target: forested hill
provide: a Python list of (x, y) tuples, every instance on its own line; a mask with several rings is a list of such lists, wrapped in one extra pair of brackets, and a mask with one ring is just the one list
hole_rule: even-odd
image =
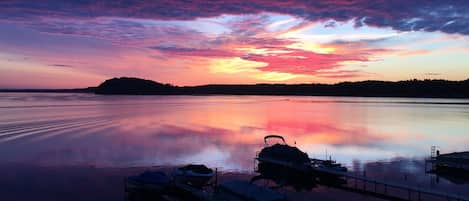
[(388, 81), (372, 81), (350, 82), (344, 82), (336, 84), (264, 84), (242, 85), (209, 85), (182, 87), (136, 78), (124, 78), (108, 79), (95, 89), (95, 93), (100, 94), (117, 94), (140, 95), (214, 95), (218, 94), (223, 95), (294, 95), (317, 96), (351, 96), (374, 97), (424, 97), (447, 98), (469, 98), (469, 80), (459, 81), (435, 80), (412, 80), (392, 82)]

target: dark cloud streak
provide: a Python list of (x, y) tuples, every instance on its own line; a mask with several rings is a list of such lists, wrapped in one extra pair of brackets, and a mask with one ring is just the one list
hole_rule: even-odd
[(194, 48), (174, 47), (155, 46), (153, 47), (149, 47), (150, 49), (157, 50), (164, 53), (171, 55), (186, 56), (191, 56), (208, 57), (225, 58), (236, 57), (240, 56), (240, 54), (235, 52), (236, 51), (229, 51), (214, 49), (204, 49)]
[(48, 66), (57, 67), (74, 67), (72, 65), (62, 64), (51, 64)]

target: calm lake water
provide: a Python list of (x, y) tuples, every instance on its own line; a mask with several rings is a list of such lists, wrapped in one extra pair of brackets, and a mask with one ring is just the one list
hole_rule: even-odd
[(255, 154), (263, 147), (263, 136), (270, 134), (283, 135), (289, 144), (295, 144), (312, 157), (325, 158), (326, 153), (339, 162), (356, 169), (368, 162), (390, 160), (396, 158), (422, 158), (429, 155), (431, 146), (436, 144), (443, 152), (462, 151), (469, 150), (469, 100), (457, 99), (365, 98), (337, 97), (250, 96), (102, 96), (91, 94), (4, 93), (0, 93), (0, 163), (18, 163), (48, 165), (86, 165), (119, 167), (184, 164), (193, 162), (202, 163), (225, 170), (252, 171)]

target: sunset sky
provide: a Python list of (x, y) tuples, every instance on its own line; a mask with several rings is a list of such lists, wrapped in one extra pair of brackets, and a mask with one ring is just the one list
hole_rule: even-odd
[(34, 1), (2, 0), (0, 4), (0, 88), (65, 88), (95, 86), (106, 79), (124, 76), (139, 77), (176, 85), (275, 83), (334, 83), (344, 81), (375, 80), (438, 79), (462, 80), (469, 78), (469, 1), (463, 0), (444, 1), (410, 0), (357, 0), (309, 1), (305, 0), (287, 1), (256, 0), (244, 1), (237, 0), (215, 1), (135, 1), (117, 0), (104, 2), (91, 0), (77, 1), (49, 0)]

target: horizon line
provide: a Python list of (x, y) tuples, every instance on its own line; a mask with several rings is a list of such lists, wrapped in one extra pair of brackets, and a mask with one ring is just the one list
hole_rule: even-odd
[(215, 85), (222, 86), (233, 86), (238, 85), (236, 86), (244, 85), (248, 86), (249, 85), (335, 85), (345, 83), (352, 83), (369, 82), (373, 81), (380, 82), (393, 82), (391, 83), (410, 81), (440, 81), (459, 82), (468, 81), (469, 77), (465, 79), (460, 80), (440, 79), (419, 79), (415, 78), (411, 79), (392, 81), (393, 80), (376, 80), (368, 79), (370, 80), (352, 81), (343, 81), (332, 83), (313, 83), (315, 82), (307, 83), (262, 83), (244, 84), (238, 83), (240, 84), (218, 84), (214, 83), (210, 84), (190, 85), (174, 85), (170, 83), (165, 83), (150, 79), (135, 77), (131, 77), (123, 76), (121, 77), (114, 77), (106, 79), (96, 86), (79, 87), (67, 88), (0, 88), (0, 92), (11, 91), (17, 90), (21, 91), (32, 90), (30, 91), (51, 90), (55, 90), (59, 91), (62, 90), (79, 90), (95, 88), (97, 87), (106, 81), (112, 79), (128, 78), (132, 78), (151, 81), (162, 84), (169, 85), (175, 87), (195, 87)]

